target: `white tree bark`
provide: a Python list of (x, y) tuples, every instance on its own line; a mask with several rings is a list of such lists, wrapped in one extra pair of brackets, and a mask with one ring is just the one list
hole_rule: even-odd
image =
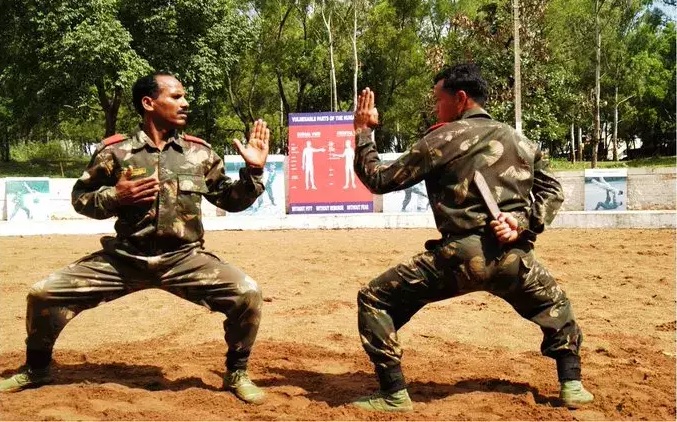
[(330, 111), (336, 111), (338, 108), (337, 93), (335, 69), (333, 46), (332, 21), (332, 11), (326, 12), (326, 6), (324, 0), (323, 0), (321, 10), (322, 18), (327, 31), (329, 44), (330, 68)]
[(514, 96), (515, 118), (515, 128), (517, 132), (522, 133), (522, 121), (521, 98), (521, 70), (520, 47), (520, 41), (519, 32), (520, 28), (519, 7), (519, 0), (513, 0), (513, 8), (514, 40)]
[(614, 161), (618, 161), (619, 157), (618, 156), (618, 109), (619, 105), (618, 100), (618, 88), (616, 85), (615, 89), (614, 110), (613, 133), (612, 143), (613, 153), (612, 157)]
[(570, 137), (570, 142), (571, 158), (571, 162), (574, 163), (576, 162), (576, 158), (575, 137), (575, 128), (574, 123), (571, 124)]
[(358, 60), (357, 43), (357, 14), (358, 0), (353, 0), (353, 25), (352, 44), (354, 64), (353, 81), (353, 100), (354, 110), (357, 106), (358, 86), (357, 87), (359, 64)]
[(582, 127), (579, 127), (578, 130), (578, 138), (577, 136), (578, 142), (577, 140), (578, 147), (577, 154), (578, 152), (578, 157), (579, 161), (583, 161), (583, 150), (584, 148), (582, 136)]
[(592, 144), (592, 152), (591, 167), (594, 168), (597, 166), (597, 150), (600, 140), (601, 132), (600, 109), (600, 101), (601, 91), (600, 87), (601, 55), (601, 39), (600, 16), (600, 11), (603, 0), (595, 0), (595, 50), (596, 54), (595, 65), (595, 105), (594, 128)]

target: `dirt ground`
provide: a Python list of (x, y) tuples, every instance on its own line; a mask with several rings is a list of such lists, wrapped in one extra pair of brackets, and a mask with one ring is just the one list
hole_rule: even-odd
[[(250, 365), (252, 377), (269, 393), (265, 405), (244, 405), (229, 393), (220, 391), (225, 349), (220, 316), (159, 290), (141, 291), (83, 313), (66, 327), (55, 346), (54, 384), (0, 397), (0, 420), (551, 420), (675, 420), (675, 230), (550, 230), (539, 238), (536, 252), (568, 293), (585, 336), (582, 351), (584, 381), (597, 398), (588, 408), (572, 411), (560, 407), (554, 361), (539, 355), (540, 329), (521, 318), (504, 302), (485, 293), (476, 293), (426, 306), (399, 333), (405, 349), (403, 365), (416, 411), (402, 415), (375, 414), (354, 409), (347, 402), (378, 387), (370, 363), (361, 348), (356, 327), (356, 294), (359, 288), (387, 268), (421, 250), (425, 239), (437, 237), (435, 230), (397, 230), (276, 231), (270, 232), (208, 232), (206, 247), (245, 270), (264, 287), (264, 317)], [(96, 236), (0, 237), (0, 377), (10, 376), (24, 361), (25, 297), (28, 288), (41, 277), (99, 247)]]

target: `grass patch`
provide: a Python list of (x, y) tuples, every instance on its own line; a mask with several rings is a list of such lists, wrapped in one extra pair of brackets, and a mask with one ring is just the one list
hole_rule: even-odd
[[(677, 167), (676, 156), (671, 156), (669, 157), (654, 157), (642, 158), (624, 161), (597, 161), (597, 168), (644, 168), (667, 167)], [(550, 159), (550, 165), (552, 170), (582, 170), (592, 168), (590, 161), (585, 161), (573, 163), (564, 159)]]
[(88, 163), (88, 159), (80, 160), (48, 161), (41, 160), (0, 162), (0, 177), (39, 177), (62, 178), (77, 178), (81, 176)]

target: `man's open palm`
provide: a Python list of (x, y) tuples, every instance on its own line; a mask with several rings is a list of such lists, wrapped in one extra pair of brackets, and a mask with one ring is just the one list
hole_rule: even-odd
[(266, 162), (269, 150), (269, 144), (270, 132), (265, 121), (260, 119), (255, 122), (246, 146), (243, 145), (241, 141), (237, 139), (232, 139), (238, 152), (249, 167), (259, 168), (263, 168)]

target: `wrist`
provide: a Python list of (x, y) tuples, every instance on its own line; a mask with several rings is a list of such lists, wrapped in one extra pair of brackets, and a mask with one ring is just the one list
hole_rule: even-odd
[(247, 164), (247, 169), (251, 175), (258, 176), (259, 176), (263, 174), (263, 166), (261, 166), (251, 165)]
[(360, 129), (356, 129), (355, 131), (356, 147), (358, 147), (374, 143), (373, 136), (373, 130), (370, 128), (362, 128)]

